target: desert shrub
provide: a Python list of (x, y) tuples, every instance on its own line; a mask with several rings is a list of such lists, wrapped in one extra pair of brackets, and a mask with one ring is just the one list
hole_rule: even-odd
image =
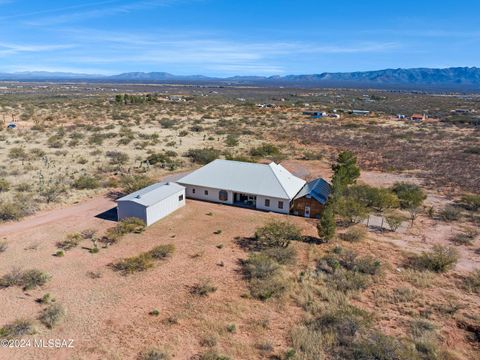
[(175, 248), (176, 247), (172, 244), (169, 244), (165, 245), (161, 245), (157, 246), (151, 250), (150, 251), (149, 253), (153, 259), (163, 259), (168, 257), (174, 252)]
[(418, 288), (428, 288), (433, 284), (435, 276), (433, 272), (425, 270), (421, 271), (414, 269), (406, 268), (401, 273), (401, 277), (406, 281)]
[(279, 297), (288, 290), (289, 286), (288, 280), (284, 277), (282, 273), (276, 273), (275, 275), (264, 278), (254, 278), (249, 281), (248, 286), (250, 293), (252, 297), (260, 300), (265, 301), (271, 298)]
[(99, 183), (97, 179), (93, 177), (86, 175), (82, 175), (74, 181), (73, 186), (75, 188), (80, 190), (87, 189), (95, 189), (99, 187)]
[(106, 158), (107, 156), (110, 160), (110, 164), (115, 165), (122, 165), (128, 162), (129, 158), (128, 154), (118, 151), (107, 151), (106, 154)]
[(476, 211), (480, 209), (480, 195), (472, 194), (468, 195), (465, 195), (461, 197), (461, 203), (467, 210)]
[(461, 233), (459, 233), (453, 236), (450, 240), (452, 242), (456, 245), (464, 245), (469, 246), (473, 245), (473, 242), (478, 235), (478, 233), (475, 229), (471, 228), (467, 229), (465, 229), (465, 231)]
[(10, 201), (5, 201), (7, 202), (0, 202), (0, 221), (20, 220), (24, 215), (25, 215), (23, 210), (21, 204)]
[(289, 245), (292, 240), (301, 240), (301, 231), (298, 227), (293, 224), (286, 221), (276, 220), (272, 220), (262, 227), (258, 228), (255, 233), (255, 239), (260, 249), (261, 248), (286, 247)]
[(458, 260), (459, 256), (458, 251), (451, 247), (442, 246), (437, 244), (433, 246), (432, 250), (429, 252), (424, 252), (420, 255), (414, 256), (412, 259), (412, 265), (417, 268), (423, 270), (428, 270), (439, 273), (440, 272), (445, 272), (454, 267)]
[(0, 192), (7, 192), (10, 188), (10, 184), (6, 179), (0, 178)]
[(79, 244), (83, 239), (84, 238), (80, 235), (82, 234), (80, 234), (76, 233), (67, 235), (66, 239), (56, 244), (57, 248), (67, 251), (72, 249), (79, 245)]
[(263, 254), (274, 260), (278, 263), (283, 265), (294, 264), (296, 260), (297, 252), (293, 247), (290, 246), (285, 248), (283, 247), (275, 247), (266, 249), (262, 251)]
[(58, 135), (52, 135), (52, 136), (48, 138), (47, 143), (50, 148), (54, 148), (58, 149), (63, 147), (63, 144), (62, 137)]
[(20, 337), (28, 335), (32, 335), (36, 332), (32, 321), (23, 319), (22, 319), (6, 325), (0, 328), (0, 338), (5, 338), (9, 339), (17, 337)]
[(345, 233), (341, 235), (341, 238), (346, 241), (353, 242), (358, 242), (362, 240), (366, 237), (367, 233), (367, 230), (362, 226), (354, 226), (350, 228), (349, 228)]
[(232, 333), (236, 333), (237, 327), (236, 329), (236, 325), (232, 323), (233, 324), (228, 324), (226, 328), (227, 332)]
[(9, 158), (16, 159), (25, 160), (28, 158), (28, 154), (26, 153), (24, 148), (18, 147), (14, 147), (10, 149), (9, 154)]
[(204, 165), (209, 163), (216, 159), (218, 159), (221, 153), (221, 151), (210, 147), (211, 148), (195, 149), (189, 149), (186, 154), (187, 158), (188, 157), (195, 163)]
[(23, 271), (21, 271), (18, 269), (12, 269), (12, 271), (6, 274), (0, 278), (0, 287), (20, 286), (25, 290), (30, 290), (36, 287), (42, 286), (49, 280), (50, 276), (47, 274), (35, 269)]
[(172, 119), (170, 119), (164, 118), (166, 119), (161, 119), (159, 122), (163, 129), (164, 128), (172, 128), (176, 123), (176, 121)]
[(399, 213), (389, 213), (384, 216), (386, 222), (391, 230), (396, 232), (403, 222), (407, 220), (407, 218), (401, 214)]
[(41, 315), (40, 315), (39, 319), (46, 327), (51, 329), (52, 328), (61, 321), (64, 316), (65, 316), (65, 312), (64, 307), (57, 303), (50, 305), (42, 311)]
[(226, 146), (230, 147), (234, 147), (238, 145), (239, 143), (238, 136), (232, 134), (228, 134), (225, 140), (225, 142)]
[(369, 314), (365, 311), (350, 305), (342, 305), (342, 306), (334, 308), (323, 313), (318, 317), (308, 322), (306, 327), (324, 334), (324, 336), (328, 334), (332, 337), (337, 345), (349, 345), (358, 333), (367, 328), (371, 320)]
[(152, 154), (147, 157), (147, 161), (152, 165), (158, 164), (162, 164), (163, 165), (172, 163), (173, 161), (168, 155), (159, 153), (156, 153)]
[(379, 273), (381, 268), (381, 262), (377, 259), (376, 259), (371, 256), (366, 256), (362, 257), (358, 257), (356, 261), (354, 270), (364, 274), (375, 275)]
[(220, 354), (214, 350), (210, 350), (206, 352), (201, 354), (200, 354), (198, 359), (201, 360), (232, 360), (228, 357)]
[(211, 282), (209, 279), (204, 279), (198, 283), (193, 286), (192, 287), (190, 292), (194, 295), (199, 296), (205, 297), (212, 293), (216, 291), (217, 289)]
[(166, 352), (156, 349), (150, 349), (140, 353), (138, 357), (138, 360), (169, 360), (171, 359), (170, 355)]
[(456, 207), (451, 205), (447, 205), (439, 212), (439, 216), (441, 220), (448, 222), (455, 221), (459, 220), (461, 217), (461, 211), (460, 209)]
[(352, 347), (352, 359), (365, 360), (375, 359), (402, 360), (419, 360), (420, 358), (414, 347), (392, 336), (389, 336), (376, 332), (367, 337), (354, 343)]
[(147, 176), (143, 175), (125, 175), (121, 177), (120, 181), (122, 188), (125, 193), (131, 193), (153, 184), (155, 181)]
[(114, 270), (120, 272), (124, 275), (132, 274), (132, 273), (145, 271), (150, 268), (154, 266), (153, 258), (147, 253), (143, 254), (136, 256), (132, 257), (123, 259), (111, 265)]
[(29, 290), (37, 287), (42, 286), (49, 280), (50, 276), (47, 274), (41, 271), (36, 269), (31, 269), (33, 270), (28, 270), (23, 273), (21, 285), (22, 285), (24, 290)]
[(145, 222), (142, 219), (134, 217), (131, 217), (120, 220), (117, 224), (116, 227), (117, 232), (122, 235), (130, 233), (134, 233), (138, 234), (143, 232), (145, 230), (146, 226)]
[(245, 261), (243, 269), (245, 277), (248, 279), (264, 279), (270, 277), (274, 275), (279, 271), (280, 267), (276, 261), (270, 257), (264, 254), (260, 253), (261, 254), (251, 254), (247, 260)]
[(257, 147), (251, 149), (250, 151), (250, 155), (254, 157), (263, 157), (276, 156), (281, 154), (279, 148), (272, 144), (265, 143)]
[(217, 337), (215, 335), (211, 334), (204, 336), (200, 341), (200, 345), (204, 347), (213, 347), (217, 345), (218, 341)]
[(296, 359), (306, 360), (315, 359), (325, 359), (326, 355), (324, 350), (325, 344), (324, 345), (325, 339), (323, 334), (308, 327), (302, 325), (296, 328), (292, 331), (290, 335), (293, 346), (295, 350), (295, 355), (291, 358)]
[(365, 274), (357, 272), (345, 270), (340, 268), (331, 274), (326, 277), (326, 282), (329, 287), (344, 293), (366, 289), (370, 282), (369, 278)]
[(32, 185), (30, 183), (24, 182), (22, 183), (20, 183), (15, 186), (15, 190), (19, 192), (28, 192), (32, 190)]
[(473, 292), (480, 293), (480, 269), (477, 269), (470, 273), (465, 279), (464, 283), (468, 290)]
[(0, 253), (2, 253), (6, 251), (8, 247), (8, 245), (6, 241), (0, 241)]

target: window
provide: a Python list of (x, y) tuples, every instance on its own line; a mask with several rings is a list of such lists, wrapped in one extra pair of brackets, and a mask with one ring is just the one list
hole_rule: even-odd
[(195, 188), (192, 188), (192, 193), (195, 194), (196, 190)]
[(284, 205), (283, 201), (278, 201), (278, 207), (279, 209), (283, 209)]
[(224, 190), (220, 190), (219, 193), (219, 200), (222, 201), (227, 201), (228, 199), (228, 192)]
[(270, 199), (265, 199), (265, 207), (270, 207)]
[(204, 190), (204, 195), (208, 196), (206, 195), (208, 195), (208, 190)]
[(179, 196), (178, 200), (181, 201), (183, 201), (184, 197), (184, 195), (182, 194), (180, 195)]

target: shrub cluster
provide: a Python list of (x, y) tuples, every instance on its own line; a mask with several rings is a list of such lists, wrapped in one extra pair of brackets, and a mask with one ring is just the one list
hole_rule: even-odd
[(144, 271), (154, 266), (156, 261), (164, 259), (168, 257), (174, 252), (175, 248), (173, 244), (167, 244), (158, 246), (145, 253), (132, 257), (123, 259), (115, 263), (110, 264), (114, 271), (118, 271), (125, 275), (132, 274), (132, 273)]

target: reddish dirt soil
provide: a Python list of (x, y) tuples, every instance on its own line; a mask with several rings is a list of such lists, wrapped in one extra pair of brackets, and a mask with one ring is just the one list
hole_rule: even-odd
[[(251, 236), (255, 229), (269, 218), (282, 216), (249, 210), (207, 203), (191, 201), (183, 208), (147, 229), (143, 234), (126, 236), (121, 242), (92, 255), (87, 250), (91, 243), (86, 241), (60, 258), (51, 255), (56, 251), (55, 243), (63, 239), (66, 234), (91, 228), (102, 231), (115, 224), (93, 217), (98, 213), (109, 209), (113, 203), (104, 199), (96, 199), (74, 207), (38, 215), (21, 222), (3, 225), (0, 230), (10, 247), (1, 256), (0, 275), (16, 267), (24, 269), (37, 268), (49, 273), (52, 279), (42, 288), (25, 293), (17, 288), (0, 289), (0, 316), (3, 325), (20, 318), (36, 319), (42, 307), (33, 300), (48, 292), (67, 309), (67, 315), (63, 322), (51, 331), (38, 324), (36, 338), (70, 338), (75, 340), (75, 349), (60, 350), (38, 349), (0, 349), (1, 359), (87, 359), (114, 359), (133, 358), (142, 350), (152, 347), (166, 348), (178, 359), (187, 359), (203, 350), (199, 343), (203, 336), (220, 333), (218, 350), (237, 359), (257, 358), (254, 345), (260, 341), (270, 341), (276, 349), (286, 348), (285, 340), (288, 330), (299, 320), (300, 310), (294, 307), (283, 307), (275, 302), (264, 303), (241, 297), (248, 292), (239, 272), (238, 260), (247, 256), (234, 242), (235, 236)], [(113, 272), (107, 265), (121, 258), (133, 256), (150, 249), (156, 245), (174, 243), (177, 249), (172, 257), (146, 272), (125, 276)], [(194, 297), (189, 291), (190, 287), (207, 277), (219, 289), (207, 298)], [(226, 326), (231, 323), (237, 324), (237, 332), (233, 334), (226, 333)], [(172, 316), (179, 317), (178, 324), (170, 325), (164, 320)], [(100, 272), (102, 278), (94, 279), (87, 276), (87, 272)], [(258, 325), (264, 319), (268, 320), (268, 328), (264, 329)], [(302, 218), (293, 218), (294, 222), (309, 226)], [(161, 314), (157, 317), (147, 314), (157, 308)], [(219, 235), (213, 234), (217, 230), (223, 230)]]

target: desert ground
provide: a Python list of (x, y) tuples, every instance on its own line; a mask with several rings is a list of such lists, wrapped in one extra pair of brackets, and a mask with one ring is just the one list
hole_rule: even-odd
[[(23, 338), (54, 339), (73, 339), (74, 349), (0, 348), (0, 359), (148, 359), (140, 354), (153, 348), (174, 359), (336, 359), (344, 343), (332, 333), (344, 331), (344, 327), (312, 332), (311, 325), (324, 314), (353, 311), (358, 334), (346, 340), (358, 343), (362, 350), (373, 339), (393, 347), (398, 359), (410, 358), (401, 351), (415, 351), (415, 359), (473, 359), (480, 356), (480, 294), (469, 280), (480, 267), (480, 241), (475, 231), (480, 223), (479, 210), (464, 208), (463, 197), (479, 195), (480, 171), (478, 130), (465, 119), (450, 118), (451, 107), (478, 106), (479, 98), (441, 95), (370, 93), (372, 116), (357, 118), (344, 113), (340, 119), (313, 120), (302, 115), (303, 108), (333, 109), (350, 106), (352, 99), (362, 98), (360, 91), (279, 89), (235, 89), (135, 86), (53, 87), (51, 94), (40, 96), (34, 84), (0, 95), (0, 106), (7, 119), (16, 118), (17, 129), (0, 131), (0, 242), (4, 247), (0, 254), (0, 276), (20, 270), (37, 269), (48, 275), (48, 282), (29, 290), (16, 286), (0, 288), (0, 328), (19, 320), (28, 320), (36, 332)], [(320, 177), (330, 180), (335, 159), (343, 149), (355, 152), (362, 173), (357, 183), (385, 189), (402, 182), (419, 185), (427, 196), (413, 223), (405, 218), (396, 231), (381, 226), (384, 213), (376, 211), (358, 225), (367, 231), (361, 241), (347, 241), (342, 237), (352, 226), (339, 223), (335, 239), (326, 243), (317, 237), (317, 220), (189, 200), (186, 206), (140, 233), (125, 234), (116, 244), (98, 246), (87, 238), (59, 255), (59, 242), (90, 229), (99, 240), (118, 224), (104, 214), (114, 207), (117, 196), (137, 186), (186, 173), (217, 157), (258, 162), (278, 161), (296, 175), (308, 180)], [(303, 236), (288, 245), (296, 252), (295, 260), (281, 265), (282, 293), (264, 300), (252, 297), (251, 284), (245, 277), (244, 266), (253, 253), (244, 243), (253, 237), (256, 230), (273, 220), (285, 221), (301, 230)], [(409, 265), (410, 258), (431, 251), (435, 245), (456, 249), (458, 261), (446, 272), (417, 270)], [(175, 251), (146, 270), (124, 275), (111, 265), (146, 252), (157, 246), (173, 244)], [(376, 265), (371, 274), (342, 270), (343, 280), (321, 270), (326, 258), (349, 253)], [(395, 120), (391, 114), (415, 110), (415, 98), (437, 120), (421, 124)], [(40, 320), (43, 310), (54, 303), (65, 309), (63, 318), (50, 328)], [(467, 242), (453, 242), (454, 236), (469, 232), (473, 237)], [(118, 102), (116, 95), (131, 94), (132, 103)], [(276, 103), (276, 108), (257, 108), (255, 103)], [(211, 289), (201, 296), (195, 290), (201, 286)], [(186, 101), (171, 100), (173, 93)], [(47, 301), (37, 301), (48, 294)]]

